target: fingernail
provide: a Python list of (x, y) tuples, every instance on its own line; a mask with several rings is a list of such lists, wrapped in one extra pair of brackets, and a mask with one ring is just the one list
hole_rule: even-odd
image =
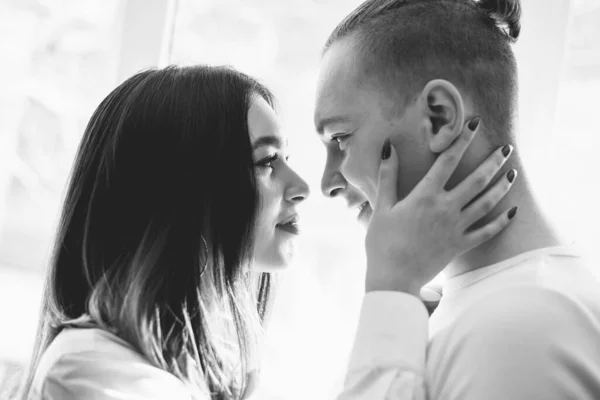
[(516, 175), (516, 171), (513, 169), (512, 169), (508, 172), (507, 177), (508, 180), (511, 184), (514, 180)]
[(502, 154), (505, 156), (503, 157), (508, 157), (512, 150), (512, 147), (509, 145), (505, 145), (502, 149)]
[(515, 206), (508, 212), (508, 218), (509, 220), (513, 219), (517, 212), (518, 208), (519, 207)]
[(390, 140), (388, 139), (386, 139), (383, 146), (382, 150), (381, 155), (382, 160), (385, 160), (389, 158), (391, 154), (391, 147)]
[(472, 131), (475, 131), (479, 125), (480, 121), (480, 117), (477, 116), (472, 119), (471, 120), (468, 124), (468, 128)]

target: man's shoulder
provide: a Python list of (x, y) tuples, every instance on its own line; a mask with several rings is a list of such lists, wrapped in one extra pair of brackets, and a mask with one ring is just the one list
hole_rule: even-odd
[(524, 322), (535, 316), (539, 320), (546, 320), (545, 316), (555, 315), (565, 313), (570, 315), (574, 310), (580, 308), (581, 304), (576, 299), (576, 294), (537, 284), (523, 284), (499, 288), (482, 296), (470, 307), (465, 310), (463, 318), (474, 318), (479, 321), (499, 321), (506, 322), (511, 321)]
[(597, 303), (590, 302), (588, 296), (578, 293), (541, 285), (528, 284), (506, 287), (484, 295), (475, 303), (466, 309), (455, 321), (452, 330), (466, 337), (486, 337), (497, 343), (520, 341), (535, 341), (541, 345), (561, 342), (568, 343), (581, 337), (593, 337), (595, 341), (600, 341), (600, 293)]
[(475, 320), (476, 327), (484, 323), (493, 326), (501, 324), (523, 324), (520, 326), (535, 328), (545, 324), (560, 323), (566, 319), (570, 320), (580, 317), (595, 319), (600, 325), (600, 279), (589, 266), (588, 261), (570, 248), (556, 248), (546, 253), (542, 253), (533, 259), (529, 259), (493, 277), (488, 285), (484, 285), (477, 295), (471, 298), (471, 304), (464, 308), (458, 319)]
[[(450, 372), (487, 374), (491, 377), (502, 373), (511, 382), (511, 373), (518, 371), (523, 376), (535, 374), (542, 370), (554, 371), (568, 369), (574, 365), (583, 364), (593, 366), (594, 374), (600, 373), (600, 311), (590, 309), (565, 293), (539, 286), (522, 285), (508, 288), (491, 293), (463, 312), (449, 325), (434, 336), (428, 346), (429, 372), (434, 380)], [(477, 371), (472, 370), (473, 365), (479, 365)]]
[(432, 397), (445, 393), (455, 393), (454, 398), (478, 399), (483, 398), (579, 398), (592, 399), (591, 394), (598, 393), (599, 383), (595, 377), (600, 376), (600, 306), (592, 306), (590, 293), (583, 294), (557, 287), (532, 284), (521, 284), (497, 289), (478, 298), (448, 325), (434, 336), (428, 350), (428, 371)]

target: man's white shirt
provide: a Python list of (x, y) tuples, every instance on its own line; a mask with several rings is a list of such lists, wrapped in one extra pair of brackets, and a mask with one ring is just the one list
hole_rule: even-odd
[(600, 399), (600, 285), (595, 275), (576, 252), (568, 248), (556, 247), (527, 252), (502, 262), (451, 278), (444, 285), (444, 296), (430, 320), (424, 306), (417, 297), (395, 292), (374, 292), (365, 294), (354, 345), (343, 390), (337, 400), (387, 399), (402, 400), (461, 400)]

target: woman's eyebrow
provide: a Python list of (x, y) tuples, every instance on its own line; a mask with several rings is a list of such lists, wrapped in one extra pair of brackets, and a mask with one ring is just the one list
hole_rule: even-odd
[(274, 136), (261, 136), (253, 142), (252, 147), (253, 150), (257, 150), (255, 149), (265, 146), (270, 146), (278, 148), (276, 149), (280, 149), (283, 147), (283, 143), (280, 137)]

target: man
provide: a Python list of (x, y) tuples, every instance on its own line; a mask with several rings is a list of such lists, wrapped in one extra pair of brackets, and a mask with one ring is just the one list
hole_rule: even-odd
[[(502, 173), (516, 168), (521, 176), (504, 200), (496, 206), (497, 213), (509, 204), (519, 204), (519, 218), (496, 237), (454, 259), (444, 271), (448, 278), (441, 303), (430, 319), (426, 366), (417, 335), (422, 335), (425, 309), (419, 302), (408, 302), (402, 289), (370, 287), (365, 296), (342, 399), (406, 399), (421, 398), (459, 400), (600, 399), (600, 286), (575, 251), (565, 246), (539, 208), (518, 152), (514, 154)], [(448, 146), (465, 120), (480, 115), (482, 132), (475, 137), (446, 189), (456, 186), (499, 145), (514, 142), (517, 95), (516, 61), (510, 45), (519, 37), (520, 3), (516, 0), (368, 0), (341, 22), (331, 35), (324, 50), (317, 93), (315, 124), (328, 153), (321, 190), (329, 197), (343, 196), (351, 206), (361, 207), (360, 219), (367, 220), (376, 197), (381, 146), (388, 136), (399, 156), (398, 198), (404, 198), (425, 175), (440, 152)], [(493, 211), (481, 224), (494, 217)]]

